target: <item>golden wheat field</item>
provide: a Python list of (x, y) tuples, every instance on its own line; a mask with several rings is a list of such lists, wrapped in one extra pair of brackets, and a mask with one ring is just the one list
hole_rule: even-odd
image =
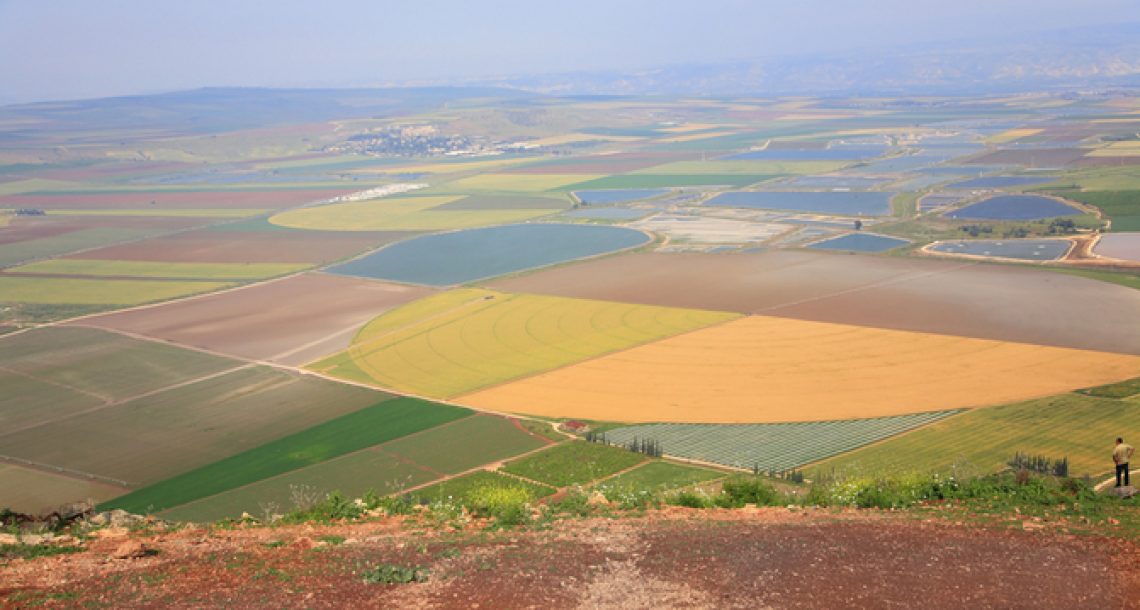
[(461, 397), (458, 402), (476, 407), (546, 416), (630, 422), (708, 422), (712, 423), (816, 421), (883, 416), (1006, 403), (1124, 379), (1140, 375), (1140, 357), (1036, 345), (759, 316), (753, 316), (645, 345)]

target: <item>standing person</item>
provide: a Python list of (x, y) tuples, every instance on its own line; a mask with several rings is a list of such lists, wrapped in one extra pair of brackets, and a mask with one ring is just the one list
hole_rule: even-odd
[(1116, 467), (1116, 487), (1121, 487), (1123, 478), (1123, 486), (1130, 486), (1129, 475), (1129, 460), (1134, 452), (1134, 448), (1124, 442), (1122, 438), (1118, 437), (1116, 443), (1112, 456)]

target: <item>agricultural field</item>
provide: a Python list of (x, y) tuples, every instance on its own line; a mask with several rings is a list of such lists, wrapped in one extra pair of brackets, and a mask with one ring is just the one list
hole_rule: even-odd
[(1140, 190), (1118, 191), (1096, 191), (1056, 190), (1052, 192), (1062, 197), (1097, 207), (1102, 210), (1111, 221), (1110, 231), (1117, 232), (1140, 231)]
[(631, 189), (642, 190), (710, 186), (742, 187), (766, 181), (778, 176), (773, 174), (728, 173), (662, 174), (633, 174), (619, 174), (574, 184), (567, 188), (577, 192), (583, 190), (624, 190)]
[(0, 195), (0, 208), (31, 208), (45, 210), (100, 210), (123, 209), (161, 210), (186, 209), (242, 209), (249, 210), (280, 209), (322, 200), (361, 190), (359, 185), (346, 185), (339, 188), (280, 188), (264, 190), (246, 189), (227, 190), (178, 188), (113, 190), (109, 188), (69, 191), (65, 190), (6, 195)]
[(816, 421), (878, 417), (982, 406), (1051, 394), (1135, 376), (1140, 369), (1140, 356), (1116, 354), (761, 316), (750, 316), (459, 397), (459, 402), (480, 408), (542, 416), (630, 422), (760, 423)]
[(704, 204), (708, 206), (769, 209), (856, 216), (890, 215), (891, 210), (890, 201), (895, 194), (884, 192), (841, 192), (825, 191), (817, 192), (795, 191), (778, 192), (772, 191), (743, 191), (723, 193), (714, 197)]
[(606, 480), (598, 486), (605, 491), (640, 490), (654, 492), (686, 487), (720, 479), (726, 476), (724, 472), (707, 468), (683, 465), (659, 460), (654, 460)]
[(12, 274), (144, 278), (185, 279), (202, 279), (235, 281), (259, 279), (292, 273), (305, 269), (307, 265), (283, 263), (185, 263), (83, 259), (55, 259), (8, 268), (5, 273)]
[(289, 211), (272, 217), (270, 221), (281, 226), (302, 229), (329, 231), (433, 231), (466, 228), (515, 222), (551, 214), (555, 209), (548, 208), (530, 209), (450, 209), (444, 206), (463, 200), (457, 196), (421, 196), (417, 197), (397, 197), (317, 206)]
[(423, 236), (392, 245), (364, 257), (330, 268), (329, 273), (440, 287), (455, 285), (630, 248), (647, 243), (651, 239), (641, 232), (616, 227), (561, 224), (517, 224)]
[(1140, 310), (1140, 292), (1086, 278), (1016, 267), (894, 257), (864, 257), (799, 250), (785, 250), (746, 254), (631, 254), (600, 259), (486, 283), (493, 290), (768, 315), (801, 319), (1140, 355), (1140, 328), (1135, 323), (1135, 312)]
[(8, 266), (28, 261), (62, 255), (77, 251), (93, 249), (111, 244), (141, 239), (162, 231), (130, 228), (80, 228), (58, 234), (41, 237), (33, 237), (29, 235), (27, 239), (0, 242), (0, 266)]
[(591, 190), (573, 191), (573, 196), (583, 203), (590, 205), (604, 205), (629, 202), (652, 198), (667, 193), (667, 189), (599, 189)]
[(463, 289), (446, 292), (411, 303), (379, 317), (362, 328), (346, 351), (309, 366), (317, 372), (426, 396), (449, 397), (732, 319), (735, 314), (528, 295), (513, 295), (478, 289)]
[(142, 309), (111, 313), (84, 319), (79, 324), (138, 334), (161, 340), (245, 358), (300, 365), (348, 347), (355, 333), (371, 319), (392, 308), (431, 294), (428, 289), (325, 274), (309, 273), (239, 289)]
[(988, 177), (981, 177), (949, 184), (946, 188), (951, 189), (1003, 189), (1036, 185), (1050, 182), (1053, 179), (1049, 177), (1031, 176), (990, 176)]
[(701, 424), (669, 423), (628, 426), (607, 430), (604, 437), (607, 443), (623, 446), (634, 440), (656, 441), (665, 455), (747, 469), (784, 471), (793, 469), (897, 435), (941, 420), (960, 412), (951, 410), (876, 418), (801, 423), (759, 424)]
[(566, 191), (566, 186), (602, 177), (595, 174), (537, 174), (504, 173), (500, 174), (485, 174), (464, 178), (442, 185), (439, 190), (449, 192), (500, 192), (537, 193), (551, 191)]
[(123, 306), (136, 305), (218, 290), (232, 286), (232, 283), (201, 281), (132, 280), (35, 277), (11, 275), (0, 275), (0, 302), (48, 305), (112, 305)]
[(1068, 393), (1038, 399), (971, 411), (877, 444), (819, 463), (814, 471), (844, 473), (853, 475), (919, 471), (982, 473), (1003, 469), (1016, 452), (1047, 456), (1052, 459), (1069, 458), (1070, 474), (1081, 476), (1107, 477), (1112, 471), (1111, 453), (1112, 439), (1121, 436), (1128, 440), (1140, 438), (1140, 428), (1134, 415), (1140, 404), (1138, 397), (1111, 398)]
[(1094, 249), (1095, 254), (1111, 258), (1136, 262), (1140, 262), (1140, 232), (1132, 233), (1115, 233), (1102, 235)]
[(648, 459), (645, 455), (614, 447), (578, 441), (569, 441), (509, 463), (502, 468), (504, 472), (520, 476), (558, 488), (589, 483), (624, 471), (644, 462)]
[(763, 242), (790, 230), (788, 225), (773, 223), (758, 222), (684, 214), (662, 213), (628, 225), (627, 226), (667, 236), (671, 242), (683, 242), (725, 244), (735, 244), (755, 242)]
[(10, 464), (0, 464), (0, 489), (4, 490), (1, 496), (3, 505), (12, 510), (29, 514), (38, 514), (81, 499), (89, 499), (100, 501), (125, 493), (127, 489), (99, 481), (53, 473), (38, 469), (27, 468)]

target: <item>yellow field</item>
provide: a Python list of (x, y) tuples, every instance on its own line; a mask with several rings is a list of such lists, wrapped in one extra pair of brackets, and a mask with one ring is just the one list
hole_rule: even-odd
[(459, 402), (476, 407), (538, 415), (630, 422), (789, 422), (862, 418), (1006, 403), (1119, 380), (1140, 375), (1140, 357), (967, 338), (757, 316), (752, 316), (461, 397)]
[(1104, 147), (1094, 150), (1086, 156), (1095, 157), (1122, 156), (1140, 156), (1140, 141), (1122, 141), (1112, 143)]
[(448, 397), (565, 365), (734, 318), (737, 314), (530, 295), (513, 295), (478, 289), (461, 289), (438, 294), (396, 309), (373, 320), (360, 331), (349, 350), (308, 366), (315, 370), (358, 381), (366, 381), (407, 392), (434, 397)]
[(1035, 135), (1042, 132), (1042, 129), (1028, 128), (1017, 128), (1007, 130), (1001, 133), (993, 135), (985, 140), (990, 143), (1001, 144), (1011, 142), (1024, 137)]
[(84, 279), (26, 277), (0, 277), (0, 303), (24, 303), (57, 305), (70, 304), (132, 305), (184, 296), (231, 286), (229, 283), (185, 281)]
[(462, 196), (425, 196), (421, 197), (387, 198), (318, 206), (287, 211), (269, 218), (270, 223), (291, 228), (340, 231), (373, 231), (384, 230), (417, 231), (456, 229), (517, 222), (551, 214), (557, 210), (545, 209), (464, 210), (434, 210), (433, 208), (462, 198)]
[(453, 192), (490, 191), (537, 192), (552, 190), (562, 186), (591, 180), (603, 177), (602, 175), (578, 174), (483, 174), (448, 183), (440, 188)]

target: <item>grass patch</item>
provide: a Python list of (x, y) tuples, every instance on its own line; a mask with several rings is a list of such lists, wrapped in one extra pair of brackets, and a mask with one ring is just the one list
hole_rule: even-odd
[(1105, 398), (1123, 399), (1135, 396), (1140, 394), (1140, 377), (1116, 383), (1078, 390), (1078, 393), (1089, 396)]
[(498, 473), (487, 471), (478, 471), (411, 492), (410, 496), (421, 501), (434, 502), (443, 502), (468, 505), (485, 492), (477, 491), (486, 488), (513, 488), (524, 489), (533, 500), (553, 494), (555, 490), (550, 487), (534, 484)]
[(1099, 208), (1112, 220), (1110, 231), (1117, 232), (1140, 231), (1140, 190), (1104, 191), (1083, 191), (1075, 189), (1050, 190), (1052, 194)]
[(20, 544), (4, 544), (0, 546), (0, 560), (23, 559), (29, 559), (66, 554), (78, 553), (84, 551), (83, 547), (71, 546), (64, 546), (37, 544), (36, 545)]
[(159, 511), (293, 470), (471, 415), (469, 410), (408, 398), (396, 398), (343, 416), (141, 489), (104, 504), (102, 509), (119, 508), (138, 513)]
[(593, 443), (570, 441), (521, 459), (507, 463), (503, 471), (557, 487), (586, 484), (639, 464), (647, 459), (644, 455), (613, 447)]
[(651, 491), (656, 492), (694, 485), (722, 478), (728, 476), (723, 472), (705, 468), (684, 465), (658, 460), (654, 460), (642, 466), (607, 480), (602, 485), (608, 488)]

